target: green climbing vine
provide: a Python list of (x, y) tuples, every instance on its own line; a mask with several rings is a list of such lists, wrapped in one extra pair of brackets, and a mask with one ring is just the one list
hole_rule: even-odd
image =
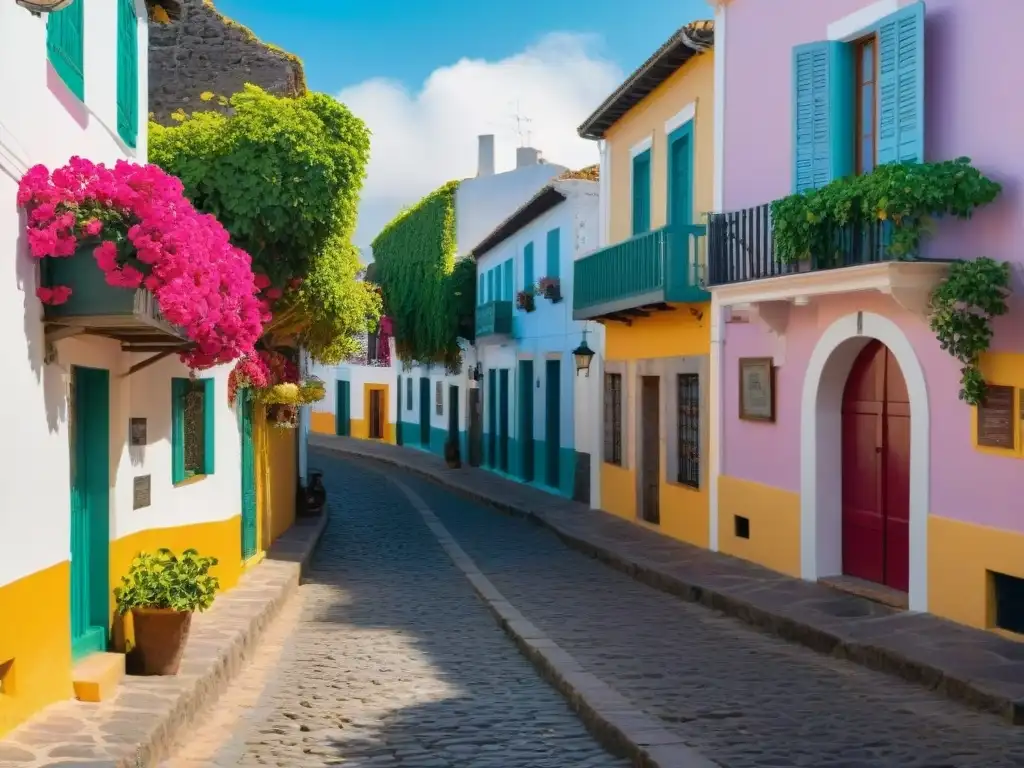
[(989, 349), (992, 336), (991, 319), (1007, 312), (1007, 298), (1010, 292), (1010, 269), (1008, 264), (985, 257), (970, 261), (954, 262), (946, 279), (932, 292), (930, 325), (942, 348), (961, 363), (961, 387), (958, 398), (972, 405), (977, 405), (984, 401), (986, 386), (979, 368), (980, 355)]
[(384, 227), (372, 243), (375, 268), (373, 278), (380, 287), (384, 301), (384, 312), (392, 319), (397, 356), (405, 363), (442, 363), (450, 370), (457, 370), (462, 363), (458, 337), (473, 341), (473, 315), (476, 299), (475, 264), (472, 260), (457, 260), (455, 200), (459, 182), (453, 181), (444, 185), (401, 213)]

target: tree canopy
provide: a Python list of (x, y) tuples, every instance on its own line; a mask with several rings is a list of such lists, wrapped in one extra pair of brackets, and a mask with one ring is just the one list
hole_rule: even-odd
[(355, 349), (353, 335), (376, 324), (381, 302), (374, 289), (355, 279), (360, 267), (358, 250), (351, 243), (370, 147), (368, 127), (345, 106), (326, 94), (311, 93), (295, 98), (274, 96), (251, 84), (228, 99), (230, 114), (200, 110), (172, 126), (150, 125), (150, 160), (183, 180), (187, 196), (198, 209), (215, 215), (230, 233), (233, 242), (252, 256), (254, 271), (266, 276), (271, 286), (265, 293), (274, 303), (274, 318), (266, 334), (272, 338), (293, 338), (307, 348), (316, 359), (332, 365)]

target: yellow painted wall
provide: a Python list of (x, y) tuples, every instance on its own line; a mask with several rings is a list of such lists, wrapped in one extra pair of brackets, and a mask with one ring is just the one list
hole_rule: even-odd
[[(986, 353), (981, 356), (980, 369), (985, 381), (994, 385), (1010, 386), (1024, 390), (1024, 354), (1012, 353)], [(977, 445), (977, 408), (971, 407), (972, 431), (972, 443), (976, 451), (998, 456), (1024, 458), (1024, 431), (1021, 424), (1022, 416), (1019, 397), (1015, 397), (1013, 408), (1014, 448), (1006, 449)]]
[(336, 418), (334, 413), (313, 411), (310, 415), (311, 416), (310, 427), (312, 432), (317, 433), (334, 435), (336, 432)]
[[(779, 572), (796, 577), (800, 577), (800, 494), (722, 474), (719, 479), (719, 507), (718, 512), (719, 548), (721, 552), (754, 562)], [(735, 537), (735, 515), (746, 517), (749, 521), (749, 539)]]
[(268, 422), (265, 408), (256, 408), (254, 414), (253, 434), (256, 457), (256, 477), (257, 517), (260, 523), (258, 538), (262, 550), (267, 550), (276, 539), (294, 524), (296, 511), (297, 467), (297, 429), (275, 427)]
[(610, 128), (606, 134), (611, 164), (610, 243), (616, 243), (631, 236), (631, 148), (649, 136), (652, 140), (652, 157), (651, 229), (657, 229), (667, 224), (667, 137), (664, 130), (664, 123), (691, 102), (696, 104), (694, 123), (694, 223), (701, 222), (701, 214), (711, 210), (713, 205), (713, 54), (709, 51), (693, 58)]
[[(706, 355), (710, 354), (710, 304), (689, 305), (677, 305), (674, 311), (656, 312), (649, 317), (636, 319), (630, 326), (617, 322), (605, 322), (605, 358), (610, 361), (622, 361), (668, 357)], [(690, 312), (691, 308), (702, 315), (700, 319)]]

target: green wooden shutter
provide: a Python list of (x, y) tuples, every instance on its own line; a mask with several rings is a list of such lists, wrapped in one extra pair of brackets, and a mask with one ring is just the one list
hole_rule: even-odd
[(190, 383), (188, 379), (182, 378), (172, 378), (172, 385), (172, 483), (179, 483), (186, 479), (184, 458), (185, 438), (185, 428), (184, 419), (185, 403)]
[(801, 192), (822, 187), (834, 179), (847, 175), (853, 171), (855, 131), (853, 105), (853, 54), (851, 45), (826, 40), (797, 46), (793, 48), (794, 109), (793, 132), (793, 191)]
[(503, 298), (509, 301), (513, 300), (514, 296), (513, 269), (513, 259), (508, 259), (504, 262), (503, 269), (503, 283), (504, 293)]
[[(135, 148), (137, 142), (139, 118), (138, 23), (134, 0), (118, 0), (117, 73), (117, 132), (129, 147)], [(83, 0), (78, 0), (78, 5), (82, 4)]]
[(214, 475), (215, 467), (215, 416), (216, 410), (215, 387), (215, 380), (211, 378), (203, 379), (204, 438), (204, 460), (203, 475)]
[(55, 71), (73, 94), (80, 100), (84, 100), (84, 31), (83, 0), (77, 0), (61, 11), (48, 14), (47, 25), (47, 48), (48, 58)]
[(534, 244), (531, 242), (526, 244), (523, 255), (524, 263), (524, 290), (533, 287), (536, 281), (534, 270)]
[(650, 230), (651, 188), (651, 153), (649, 149), (633, 157), (632, 166), (633, 173), (632, 184), (632, 234), (636, 235)]
[(924, 26), (925, 4), (917, 1), (884, 18), (878, 25), (879, 54), (877, 132), (877, 163), (882, 164), (893, 162), (924, 162), (924, 126), (925, 122), (924, 69), (925, 63)]
[(484, 274), (480, 274), (478, 278), (478, 305), (485, 303), (486, 296), (485, 291), (485, 278)]
[(560, 270), (560, 229), (556, 228), (547, 232), (546, 257), (546, 276), (550, 278), (558, 278)]
[(495, 271), (493, 268), (488, 271), (487, 275), (488, 281), (488, 292), (487, 301), (490, 302), (496, 300), (495, 283)]

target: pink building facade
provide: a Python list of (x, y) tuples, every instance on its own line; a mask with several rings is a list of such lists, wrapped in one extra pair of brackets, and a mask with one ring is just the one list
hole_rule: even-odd
[[(1021, 401), (1024, 396), (1024, 306), (1011, 296), (1009, 313), (994, 322), (995, 340), (981, 362), (990, 398), (978, 408), (959, 401), (960, 364), (941, 348), (929, 325), (931, 292), (948, 275), (948, 261), (986, 256), (1010, 264), (1014, 282), (1024, 255), (1024, 206), (1019, 195), (1024, 173), (1024, 110), (1013, 60), (1024, 55), (1015, 33), (1024, 25), (1024, 4), (1008, 0), (828, 0), (730, 0), (716, 5), (717, 102), (716, 212), (709, 220), (709, 281), (713, 299), (712, 365), (717, 402), (713, 417), (711, 547), (808, 580), (824, 579), (973, 626), (1024, 631), (1012, 605), (1024, 595), (1024, 458)], [(770, 202), (894, 160), (936, 162), (964, 157), (1004, 190), (969, 220), (941, 221), (915, 260), (894, 260), (879, 246), (850, 245), (837, 268), (783, 265), (773, 253)], [(835, 147), (820, 149), (839, 129), (850, 131), (849, 153)]]

